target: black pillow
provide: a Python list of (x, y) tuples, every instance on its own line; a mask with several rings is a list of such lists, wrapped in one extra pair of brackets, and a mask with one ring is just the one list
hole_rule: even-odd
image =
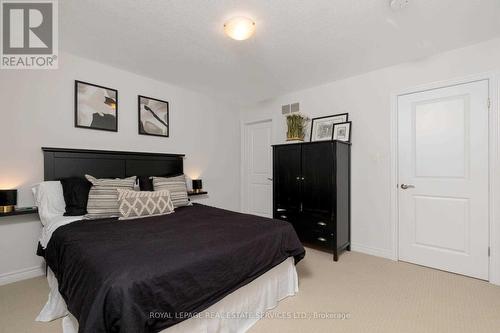
[[(140, 191), (154, 191), (153, 179), (151, 178), (154, 176), (138, 176), (137, 178), (139, 182)], [(174, 177), (179, 176), (184, 174), (182, 173), (176, 173), (174, 174), (167, 174), (159, 176), (155, 176), (158, 177)]]
[(64, 198), (66, 205), (66, 211), (63, 216), (78, 216), (87, 214), (87, 205), (89, 193), (90, 189), (92, 185), (89, 181), (84, 178), (76, 177), (63, 179), (62, 178), (61, 183), (63, 188), (63, 192)]
[(140, 191), (154, 191), (153, 181), (150, 176), (138, 176), (137, 178), (139, 182)]

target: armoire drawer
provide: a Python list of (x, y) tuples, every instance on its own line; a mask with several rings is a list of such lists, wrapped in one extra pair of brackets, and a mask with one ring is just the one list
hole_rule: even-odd
[(306, 230), (302, 231), (302, 236), (301, 238), (306, 242), (314, 244), (320, 246), (328, 247), (329, 248), (333, 248), (333, 234), (331, 231), (327, 230), (309, 229), (311, 230)]
[(282, 209), (277, 209), (273, 214), (275, 219), (283, 220), (285, 221), (292, 222), (296, 222), (299, 220), (298, 213), (293, 211)]
[(329, 216), (313, 215), (308, 215), (302, 214), (300, 223), (305, 227), (308, 229), (313, 229), (322, 230), (326, 231), (333, 230), (333, 223)]

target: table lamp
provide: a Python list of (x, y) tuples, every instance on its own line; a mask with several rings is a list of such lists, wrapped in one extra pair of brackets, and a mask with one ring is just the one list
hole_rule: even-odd
[(202, 180), (200, 179), (193, 179), (192, 182), (192, 188), (194, 193), (198, 193), (202, 191)]
[(0, 213), (9, 213), (15, 210), (15, 206), (17, 205), (17, 191), (18, 190), (15, 189), (11, 190), (0, 190)]

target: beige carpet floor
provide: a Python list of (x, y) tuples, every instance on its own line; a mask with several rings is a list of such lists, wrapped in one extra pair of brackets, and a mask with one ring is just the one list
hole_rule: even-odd
[[(435, 332), (445, 333), (474, 332), (500, 332), (500, 287), (478, 280), (410, 264), (388, 260), (353, 252), (343, 254), (337, 264), (333, 262), (330, 254), (307, 248), (306, 258), (298, 264), (299, 284), (299, 295), (283, 300), (267, 317), (262, 319), (251, 329), (249, 333), (276, 332)], [(40, 277), (0, 287), (0, 333), (30, 333), (61, 332), (61, 320), (50, 323), (38, 323), (33, 321), (46, 300), (48, 287), (44, 278)]]

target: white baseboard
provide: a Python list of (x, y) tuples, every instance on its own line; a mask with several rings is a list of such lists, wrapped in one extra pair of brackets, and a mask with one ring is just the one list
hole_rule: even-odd
[(351, 250), (353, 251), (371, 255), (380, 257), (392, 260), (397, 260), (396, 257), (395, 259), (391, 250), (375, 248), (359, 244), (351, 244)]
[(0, 286), (11, 283), (44, 275), (46, 270), (41, 266), (31, 267), (11, 272), (0, 274)]

